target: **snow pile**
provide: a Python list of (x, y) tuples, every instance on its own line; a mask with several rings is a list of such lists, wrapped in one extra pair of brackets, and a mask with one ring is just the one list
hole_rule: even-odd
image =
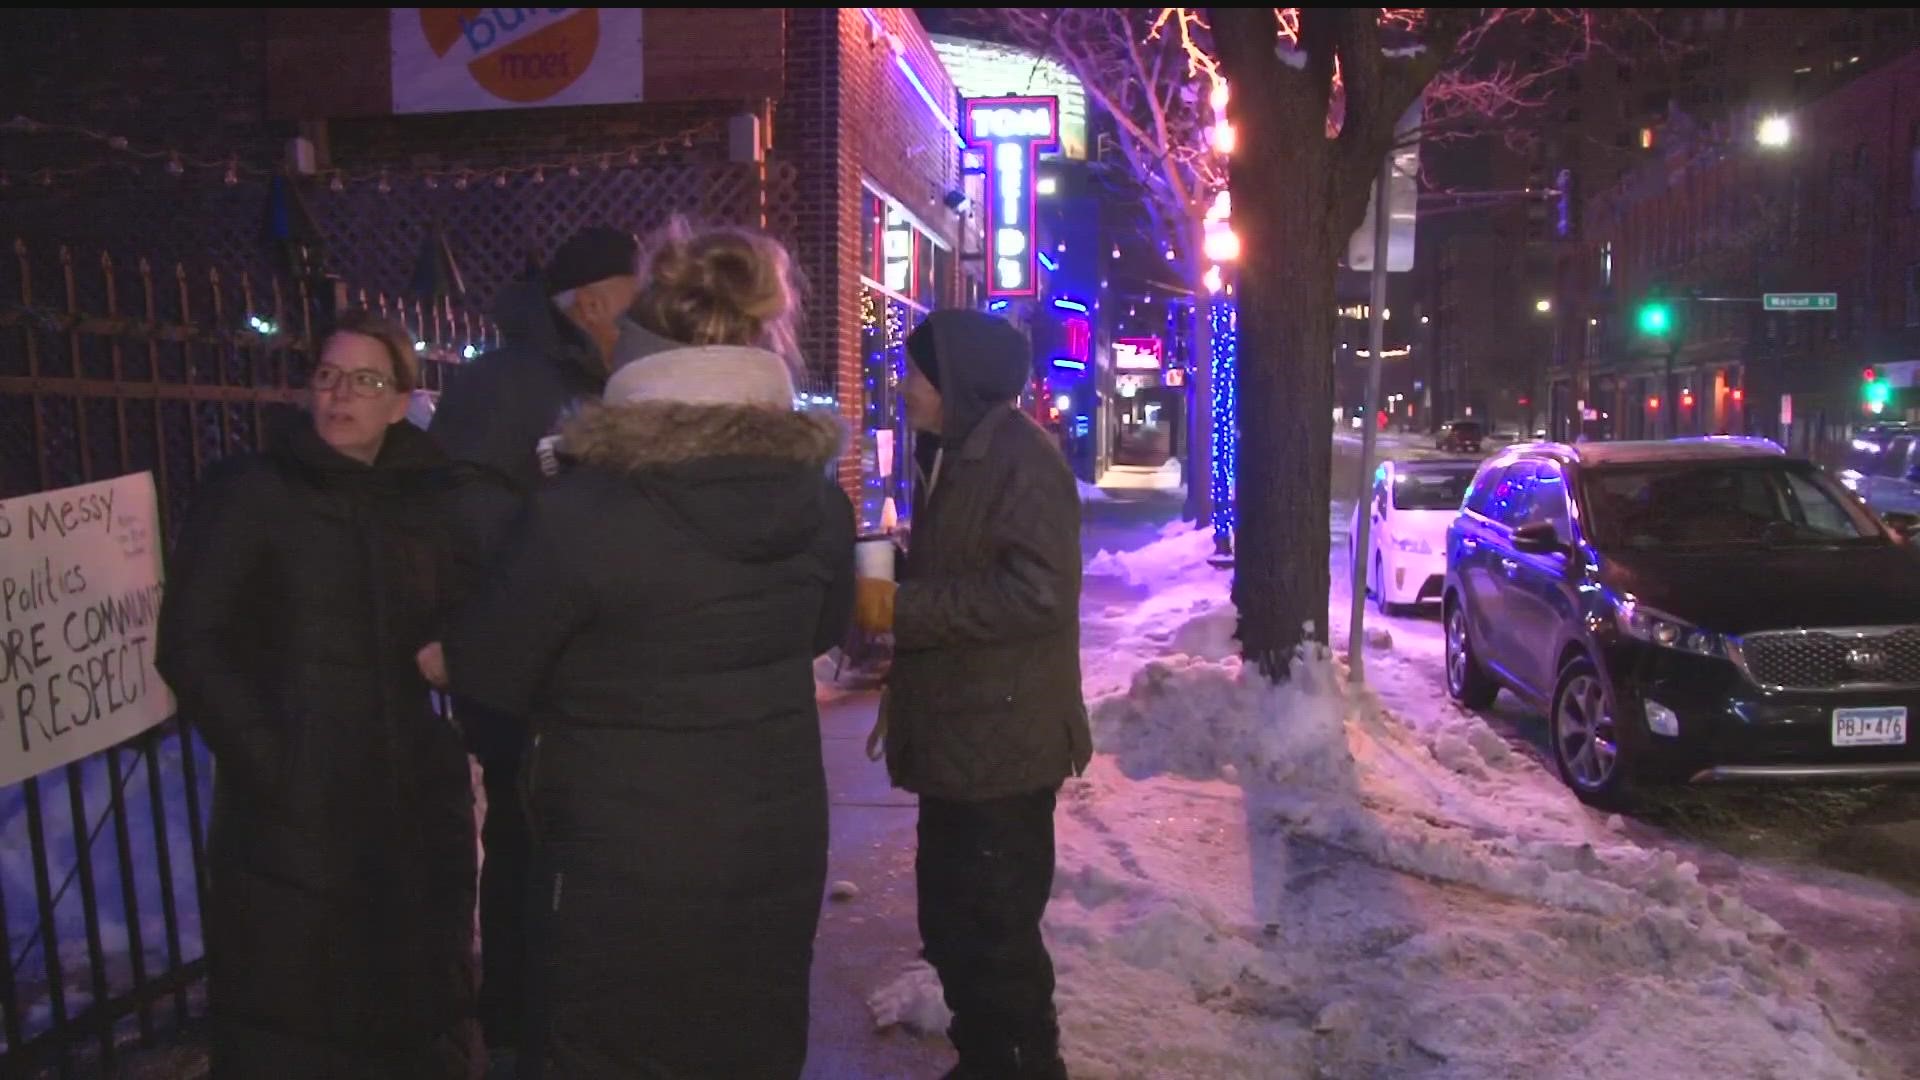
[[(1709, 1076), (1832, 1078), (1870, 1076), (1867, 1046), (1829, 1013), (1806, 951), (1767, 916), (1700, 882), (1694, 866), (1626, 841), (1617, 824), (1587, 810), (1477, 718), (1454, 710), (1400, 651), (1374, 657), (1369, 669), (1382, 693), (1348, 684), (1344, 667), (1324, 648), (1297, 658), (1289, 681), (1277, 687), (1239, 664), (1232, 637), (1237, 621), (1207, 533), (1176, 527), (1139, 552), (1100, 555), (1090, 563), (1084, 662), (1098, 757), (1060, 796), (1055, 889), (1045, 928), (1056, 963), (1066, 1054), (1075, 1077), (1606, 1077)], [(874, 995), (875, 1021), (927, 1032), (944, 1028), (937, 978), (919, 967)], [(1103, 592), (1148, 588), (1117, 602)]]
[(1101, 551), (1088, 562), (1084, 572), (1089, 578), (1115, 578), (1130, 586), (1138, 587), (1184, 577), (1207, 565), (1207, 560), (1215, 554), (1215, 547), (1211, 531), (1176, 522), (1164, 528), (1160, 539), (1136, 551), (1120, 553)]
[(1110, 501), (1109, 496), (1099, 487), (1082, 480), (1076, 480), (1080, 501), (1084, 504), (1105, 502)]

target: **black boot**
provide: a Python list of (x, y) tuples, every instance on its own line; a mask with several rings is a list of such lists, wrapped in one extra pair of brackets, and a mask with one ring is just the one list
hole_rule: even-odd
[(1018, 1057), (1014, 1044), (991, 1029), (977, 1031), (957, 1016), (948, 1031), (949, 1039), (959, 1054), (959, 1063), (946, 1076), (947, 1080), (1014, 1080), (1019, 1076)]

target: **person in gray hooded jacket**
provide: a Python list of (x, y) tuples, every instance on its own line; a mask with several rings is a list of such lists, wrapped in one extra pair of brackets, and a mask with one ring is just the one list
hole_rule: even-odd
[(900, 585), (864, 579), (857, 588), (858, 621), (868, 632), (892, 631), (896, 643), (884, 714), (886, 760), (893, 783), (920, 796), (916, 873), (924, 953), (940, 976), (953, 1019), (949, 1034), (961, 1060), (952, 1077), (1063, 1078), (1051, 963), (1039, 932), (1054, 867), (1053, 810), (1060, 783), (1084, 768), (1092, 753), (1079, 664), (1080, 505), (1074, 476), (1049, 435), (1012, 406), (1032, 372), (1030, 347), (1013, 326), (979, 312), (934, 312), (907, 340), (911, 366), (904, 391), (921, 471), (910, 550)]

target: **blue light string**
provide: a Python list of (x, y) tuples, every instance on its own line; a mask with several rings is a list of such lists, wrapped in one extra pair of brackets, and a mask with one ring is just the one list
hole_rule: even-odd
[(1211, 302), (1209, 317), (1211, 337), (1210, 377), (1212, 392), (1211, 419), (1211, 471), (1212, 523), (1216, 541), (1229, 540), (1237, 522), (1234, 501), (1234, 486), (1237, 473), (1237, 305), (1233, 300), (1217, 299)]

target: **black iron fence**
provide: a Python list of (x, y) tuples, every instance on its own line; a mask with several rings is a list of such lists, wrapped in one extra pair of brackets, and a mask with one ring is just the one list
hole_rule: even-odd
[[(226, 454), (261, 449), (265, 408), (299, 400), (314, 359), (316, 329), (333, 308), (352, 302), (401, 320), (419, 339), (426, 390), (438, 390), (451, 363), (490, 344), (492, 329), (448, 303), (428, 304), (357, 292), (336, 281), (306, 283), (249, 277), (16, 241), (0, 257), (0, 501), (123, 475), (153, 473), (163, 532), (182, 513), (201, 469)], [(212, 763), (188, 720), (178, 717), (103, 752), (0, 790), (0, 1077), (108, 1075), (135, 1049), (158, 1044), (204, 1010), (202, 914), (207, 885), (206, 832), (212, 797)]]

